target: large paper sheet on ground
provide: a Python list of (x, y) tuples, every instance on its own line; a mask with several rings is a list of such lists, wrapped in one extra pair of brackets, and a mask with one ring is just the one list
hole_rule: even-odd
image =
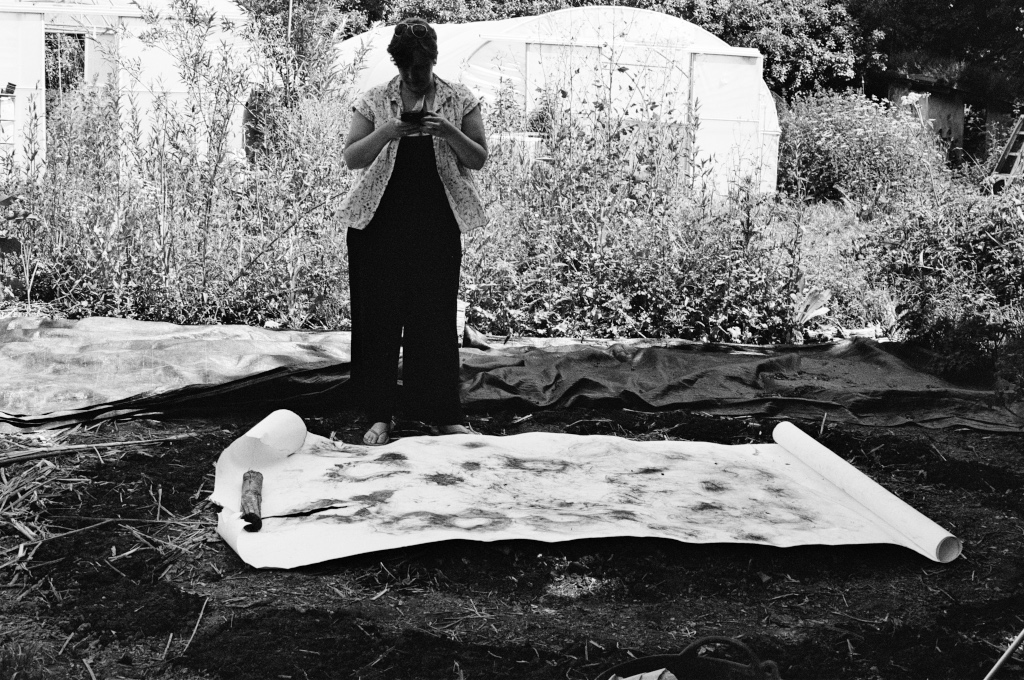
[[(774, 444), (728, 446), (701, 442), (639, 442), (615, 437), (533, 433), (504, 437), (469, 435), (406, 438), (381, 447), (348, 445), (308, 433), (300, 417), (288, 411), (276, 411), (228, 447), (218, 459), (212, 501), (222, 506), (217, 531), (246, 562), (253, 566), (290, 568), (346, 556), (451, 539), (480, 540), (527, 539), (551, 542), (598, 537), (659, 537), (694, 543), (752, 543), (777, 546), (891, 543), (904, 546), (942, 563), (960, 555), (960, 541), (788, 422), (777, 426)], [(246, 532), (239, 508), (243, 473), (253, 468), (263, 473), (262, 530)]]

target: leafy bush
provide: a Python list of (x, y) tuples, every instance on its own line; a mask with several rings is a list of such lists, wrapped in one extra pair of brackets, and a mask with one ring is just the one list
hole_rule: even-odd
[(871, 329), (881, 335), (891, 332), (896, 323), (895, 304), (887, 287), (871, 275), (866, 259), (872, 256), (868, 244), (874, 223), (862, 219), (859, 208), (841, 203), (812, 203), (804, 205), (803, 214), (789, 221), (798, 221), (803, 230), (801, 262), (809, 287), (831, 291), (829, 323), (845, 329)]
[[(535, 226), (520, 225), (521, 233), (504, 226), (496, 231), (509, 240), (489, 238), (487, 244), (474, 250), (478, 261), (464, 269), (465, 298), (470, 302), (469, 322), (491, 333), (536, 336), (599, 337), (671, 337), (713, 341), (784, 342), (791, 338), (792, 321), (787, 290), (790, 268), (783, 252), (769, 248), (742, 249), (737, 234), (724, 234), (692, 224), (670, 225), (662, 232), (641, 223), (630, 224), (609, 234), (602, 246), (581, 237), (575, 225), (538, 222)], [(529, 242), (517, 259), (510, 245), (516, 240)]]
[(723, 204), (701, 190), (701, 169), (691, 161), (697, 155), (687, 144), (694, 130), (641, 110), (616, 113), (603, 101), (569, 116), (561, 115), (556, 99), (544, 110), (547, 135), (539, 149), (531, 152), (521, 140), (509, 135), (492, 145), (490, 162), (481, 177), (485, 196), (500, 210), (488, 231), (467, 238), (463, 280), (469, 321), (486, 332), (541, 336), (670, 337), (724, 341), (780, 342), (789, 339), (794, 325), (791, 296), (798, 277), (788, 242), (771, 237), (765, 228), (772, 204), (742, 191)]
[(780, 111), (781, 135), (779, 161), (779, 189), (793, 196), (822, 200), (850, 199), (870, 210), (884, 206), (908, 193), (928, 192), (945, 187), (948, 177), (943, 150), (909, 107), (890, 105), (887, 101), (870, 98), (853, 91), (839, 92), (821, 91), (797, 96), (789, 106)]
[(935, 367), (950, 375), (964, 377), (998, 368), (1009, 378), (1019, 381), (1024, 369), (1013, 357), (1020, 352), (1024, 320), (1024, 191), (1019, 189), (998, 195), (980, 195), (972, 189), (953, 185), (938, 198), (918, 201), (904, 217), (885, 219), (878, 227), (870, 260), (875, 273), (897, 296), (900, 328), (907, 339), (918, 341), (936, 350)]

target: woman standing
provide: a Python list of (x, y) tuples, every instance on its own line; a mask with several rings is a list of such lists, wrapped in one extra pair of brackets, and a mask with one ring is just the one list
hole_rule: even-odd
[(399, 74), (390, 81), (371, 88), (355, 101), (344, 153), (348, 168), (360, 171), (340, 209), (347, 227), (352, 317), (352, 380), (372, 426), (362, 440), (369, 445), (388, 443), (396, 407), (398, 347), (403, 347), (403, 383), (409, 417), (431, 423), (439, 434), (467, 433), (460, 404), (458, 341), (455, 333), (461, 256), (461, 233), (486, 225), (487, 217), (470, 171), (482, 168), (488, 154), (480, 103), (464, 85), (446, 82), (432, 73), (438, 53), (436, 32), (426, 21), (414, 17), (398, 23), (388, 49)]

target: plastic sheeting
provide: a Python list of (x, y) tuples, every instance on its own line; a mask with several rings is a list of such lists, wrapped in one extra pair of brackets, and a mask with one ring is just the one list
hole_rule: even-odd
[[(686, 408), (714, 414), (809, 418), (874, 425), (918, 424), (929, 427), (965, 426), (981, 430), (1013, 432), (1024, 430), (1024, 403), (1007, 404), (994, 391), (957, 386), (915, 368), (910, 350), (897, 344), (856, 341), (824, 345), (765, 347), (702, 344), (679, 341), (576, 341), (561, 339), (525, 339), (504, 344), (497, 339), (489, 349), (464, 348), (461, 353), (462, 400), (467, 409), (534, 409), (598, 405), (650, 409)], [(0, 318), (0, 428), (48, 428), (102, 418), (161, 413), (206, 415), (228, 411), (256, 413), (287, 407), (306, 413), (330, 411), (348, 403), (349, 333), (280, 331), (240, 326), (190, 326), (101, 318), (47, 321)]]
[[(700, 442), (638, 442), (615, 437), (536, 433), (507, 436), (460, 435), (401, 439), (382, 447), (347, 445), (310, 434), (296, 413), (276, 411), (228, 447), (218, 459), (212, 501), (223, 508), (218, 517), (218, 533), (250, 566), (290, 568), (358, 554), (453, 539), (485, 541), (524, 539), (550, 542), (615, 536), (660, 537), (691, 543), (748, 543), (774, 546), (888, 544), (905, 546), (937, 562), (950, 562), (961, 553), (961, 541), (792, 425), (784, 422), (774, 429), (775, 444), (729, 446)], [(248, 532), (239, 509), (243, 473), (253, 469), (263, 474), (262, 529)]]

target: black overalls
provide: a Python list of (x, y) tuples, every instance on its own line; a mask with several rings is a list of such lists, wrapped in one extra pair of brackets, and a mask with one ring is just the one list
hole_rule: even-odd
[(459, 397), (459, 342), (456, 331), (457, 301), (462, 252), (460, 231), (437, 171), (432, 136), (408, 136), (400, 139), (394, 169), (373, 219), (363, 230), (349, 228), (347, 232), (352, 320), (352, 383), (370, 422), (389, 422), (396, 409), (398, 355), (402, 346), (405, 412), (408, 417), (437, 425), (462, 424), (463, 418)]

